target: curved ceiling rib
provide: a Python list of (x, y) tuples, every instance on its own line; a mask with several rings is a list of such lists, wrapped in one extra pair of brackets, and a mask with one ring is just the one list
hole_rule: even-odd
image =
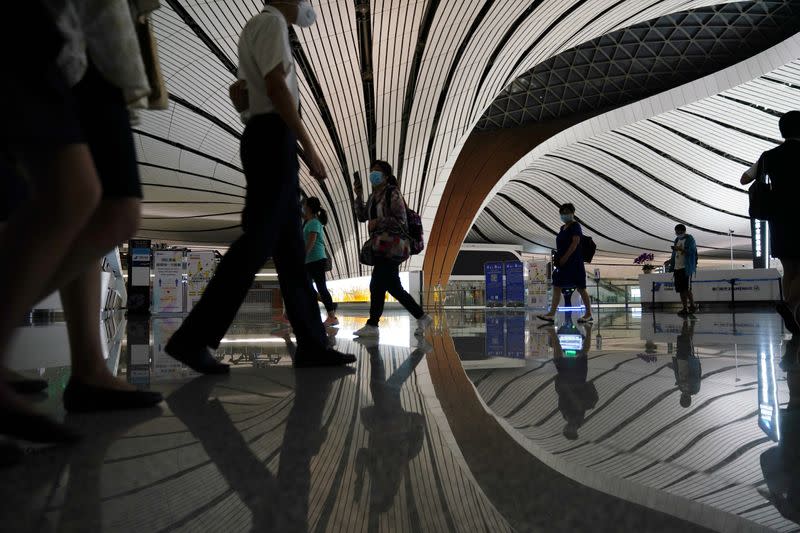
[[(340, 277), (364, 272), (356, 257), (365, 232), (352, 213), (351, 171), (365, 173), (372, 157), (386, 158), (395, 166), (409, 204), (418, 207), (429, 230), (452, 165), (472, 129), (495, 126), (510, 127), (506, 117), (517, 117), (516, 105), (522, 110), (519, 120), (544, 120), (553, 116), (548, 93), (537, 107), (527, 100), (531, 81), (549, 68), (550, 79), (557, 80), (558, 57), (577, 57), (586, 44), (631, 27), (639, 29), (639, 40), (619, 40), (616, 45), (633, 52), (651, 43), (666, 24), (682, 25), (699, 34), (711, 31), (718, 45), (733, 39), (727, 32), (749, 27), (748, 39), (727, 60), (751, 55), (782, 38), (795, 23), (788, 23), (797, 13), (796, 1), (784, 0), (733, 3), (708, 0), (616, 0), (607, 4), (582, 0), (492, 0), (476, 3), (453, 0), (334, 0), (314, 3), (320, 15), (317, 26), (293, 33), (291, 40), (299, 70), (304, 119), (331, 178), (321, 185), (310, 178), (307, 167), (301, 164), (301, 185), (309, 194), (320, 196), (331, 217), (331, 245)], [(238, 36), (246, 20), (262, 8), (261, 0), (168, 0), (153, 18), (160, 58), (171, 101), (168, 113), (147, 113), (137, 131), (138, 152), (148, 183), (196, 188), (205, 180), (212, 195), (222, 181), (245, 185), (238, 163), (238, 141), (244, 126), (228, 102), (227, 87), (235, 77)], [(167, 187), (146, 187), (145, 218), (161, 210), (148, 226), (154, 235), (167, 220), (169, 205), (176, 210), (169, 235), (200, 229), (203, 212), (187, 213), (172, 195), (164, 204)], [(658, 71), (658, 61), (636, 55), (624, 65), (651, 65), (662, 88), (667, 78), (676, 83), (691, 70), (691, 79), (721, 67), (712, 61), (673, 61), (673, 70)], [(586, 106), (622, 105), (642, 96), (635, 86), (605, 91), (611, 100), (584, 93), (574, 97)], [(237, 233), (233, 229), (178, 238), (184, 242), (225, 243)], [(725, 180), (701, 167), (706, 183)], [(777, 94), (790, 90), (783, 77), (774, 86)], [(730, 97), (746, 102), (756, 102), (747, 95), (731, 93)], [(192, 190), (199, 206), (211, 200)], [(722, 49), (705, 48), (705, 60)], [(559, 112), (576, 112), (571, 103)], [(707, 21), (724, 21), (727, 27), (711, 24)], [(678, 152), (668, 154), (683, 163)]]
[[(671, 223), (683, 223), (690, 227), (707, 255), (721, 255), (729, 239), (729, 228), (734, 229), (737, 246), (743, 253), (749, 251), (749, 218), (746, 212), (746, 196), (742, 188), (734, 184), (761, 152), (774, 146), (778, 140), (777, 117), (746, 105), (729, 95), (754, 92), (766, 77), (798, 81), (798, 89), (791, 89), (791, 83), (781, 83), (782, 91), (796, 91), (794, 101), (800, 101), (800, 59), (788, 63), (765, 75), (723, 92), (661, 114), (543, 152), (523, 164), (530, 170), (511, 177), (487, 206), (493, 213), (478, 216), (475, 225), (481, 227), (483, 236), (497, 243), (521, 244), (545, 238), (551, 231), (518, 232), (514, 237), (486, 230), (493, 223), (506, 227), (517, 227), (524, 215), (509, 213), (499, 217), (499, 206), (518, 191), (520, 184), (541, 190), (545, 181), (554, 188), (552, 181), (543, 180), (541, 171), (546, 170), (552, 176), (574, 175), (580, 168), (581, 183), (592, 186), (591, 194), (574, 184), (573, 191), (556, 186), (556, 191), (565, 196), (537, 202), (527, 209), (553, 209), (553, 204), (574, 200), (584, 220), (590, 221), (598, 230), (598, 246), (611, 248), (613, 252), (624, 253), (623, 249), (613, 247), (605, 235), (617, 235), (615, 224), (600, 214), (602, 210), (617, 213), (616, 219), (637, 216), (634, 226), (644, 229), (669, 228)], [(640, 249), (663, 252), (663, 238), (642, 240), (630, 234), (631, 241), (640, 244)], [(786, 57), (795, 57), (794, 51), (800, 52), (800, 38), (796, 37), (784, 44)], [(586, 182), (589, 173), (602, 181)], [(636, 200), (638, 207), (622, 200), (626, 197)], [(710, 168), (713, 173), (705, 174), (703, 168)], [(590, 201), (578, 201), (576, 194)], [(681, 211), (691, 218), (680, 218)], [(642, 194), (660, 201), (648, 200)], [(629, 189), (637, 185), (636, 193)]]

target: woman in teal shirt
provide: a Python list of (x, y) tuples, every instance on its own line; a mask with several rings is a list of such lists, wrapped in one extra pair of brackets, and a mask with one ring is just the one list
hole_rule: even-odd
[(324, 227), (327, 223), (328, 219), (326, 211), (322, 209), (320, 200), (315, 197), (309, 197), (304, 203), (303, 213), (305, 222), (303, 230), (304, 234), (306, 255), (305, 263), (306, 269), (311, 280), (316, 286), (316, 290), (328, 313), (328, 318), (324, 321), (324, 326), (337, 326), (339, 322), (335, 314), (336, 308), (326, 284), (326, 267), (328, 263), (328, 257), (326, 248)]

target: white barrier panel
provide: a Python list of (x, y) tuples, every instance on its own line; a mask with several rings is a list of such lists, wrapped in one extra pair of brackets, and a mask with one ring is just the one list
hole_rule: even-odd
[[(692, 289), (696, 303), (732, 302), (731, 289), (735, 291), (734, 299), (738, 303), (779, 301), (781, 297), (780, 274), (776, 269), (753, 269), (749, 270), (698, 270), (692, 282)], [(680, 303), (680, 296), (674, 289), (673, 274), (645, 274), (639, 276), (642, 304)], [(730, 280), (737, 280), (732, 288)]]
[(535, 260), (528, 262), (528, 282), (527, 307), (531, 308), (542, 309), (547, 308), (549, 304), (548, 294), (549, 282), (547, 270), (547, 262)]
[[(334, 302), (339, 303), (369, 303), (370, 299), (370, 277), (367, 276), (363, 277), (327, 281), (327, 286)], [(419, 301), (419, 292), (418, 283), (412, 283), (412, 273), (405, 271), (400, 272), (400, 278), (403, 288)], [(396, 302), (396, 299), (390, 297), (387, 292), (386, 302)], [(414, 277), (418, 277), (420, 273), (413, 273)]]
[(187, 258), (187, 311), (191, 310), (200, 298), (214, 273), (216, 265), (214, 252), (206, 251), (190, 251)]
[(154, 252), (153, 256), (154, 270), (152, 312), (156, 314), (163, 313), (182, 313), (184, 309), (183, 286), (184, 262), (184, 250), (159, 250)]

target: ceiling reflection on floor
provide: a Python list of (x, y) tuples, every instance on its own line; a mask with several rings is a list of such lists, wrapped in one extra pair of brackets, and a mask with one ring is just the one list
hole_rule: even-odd
[(556, 326), (547, 326), (526, 313), (475, 313), (454, 322), (450, 329), (457, 349), (464, 354), (464, 368), (488, 408), (531, 443), (550, 463), (581, 467), (583, 476), (616, 487), (615, 495), (639, 499), (647, 490), (674, 495), (744, 519), (743, 524), (781, 530), (797, 530), (800, 517), (800, 486), (797, 481), (800, 426), (795, 410), (800, 403), (800, 367), (797, 363), (797, 345), (785, 341), (780, 319), (771, 313), (702, 313), (691, 319), (665, 313), (643, 313), (639, 318), (621, 311), (603, 314), (595, 324), (578, 324), (576, 316), (562, 315)]
[[(689, 321), (667, 313), (604, 311), (595, 324), (577, 324), (578, 316), (560, 315), (556, 326), (544, 325), (528, 312), (480, 311), (451, 312), (436, 317), (435, 329), (423, 342), (413, 338), (408, 316), (389, 312), (380, 343), (355, 342), (351, 332), (365, 320), (361, 313), (344, 313), (342, 328), (328, 330), (331, 344), (360, 356), (352, 371), (294, 371), (291, 367), (293, 340), (289, 326), (272, 314), (240, 315), (216, 355), (234, 368), (229, 379), (199, 378), (164, 353), (163, 346), (182, 318), (137, 319), (116, 315), (103, 325), (109, 367), (140, 386), (163, 391), (168, 401), (159, 409), (147, 412), (70, 416), (67, 420), (92, 436), (75, 449), (34, 449), (23, 465), (6, 470), (0, 484), (0, 519), (14, 531), (88, 530), (97, 531), (225, 530), (230, 531), (386, 530), (391, 531), (671, 530), (798, 530), (798, 463), (800, 423), (792, 408), (800, 403), (800, 366), (795, 345), (785, 340), (779, 319), (769, 313), (704, 313)], [(46, 376), (51, 384), (48, 395), (38, 399), (43, 409), (63, 417), (59, 394), (70, 374), (63, 323), (33, 325), (20, 331), (11, 358), (13, 368)]]

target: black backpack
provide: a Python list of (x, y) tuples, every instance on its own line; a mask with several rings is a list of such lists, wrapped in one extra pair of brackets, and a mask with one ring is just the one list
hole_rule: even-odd
[(580, 245), (584, 263), (591, 263), (595, 255), (597, 248), (596, 244), (591, 237), (585, 236), (581, 237)]

